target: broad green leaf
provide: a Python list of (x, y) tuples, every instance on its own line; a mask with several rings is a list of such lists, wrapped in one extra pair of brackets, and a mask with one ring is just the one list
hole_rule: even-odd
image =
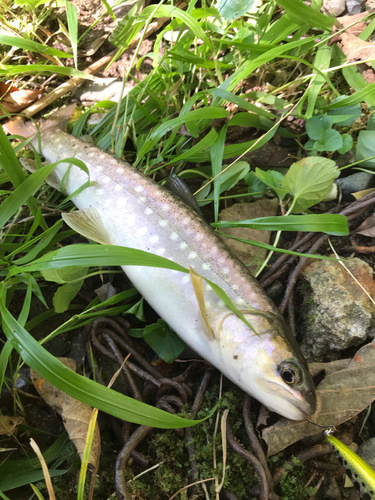
[(159, 319), (156, 323), (145, 327), (143, 337), (145, 340), (156, 353), (161, 358), (168, 363), (172, 363), (181, 353), (185, 348), (185, 344), (163, 319)]
[(313, 9), (311, 6), (307, 6), (302, 0), (277, 0), (277, 3), (284, 9), (292, 14), (303, 23), (307, 23), (311, 26), (321, 29), (331, 29), (334, 23), (335, 19), (322, 14), (317, 10)]
[(342, 136), (343, 142), (343, 146), (337, 151), (341, 154), (344, 154), (351, 150), (353, 146), (353, 139), (351, 135), (349, 134), (343, 134)]
[(84, 282), (84, 279), (71, 283), (60, 286), (55, 293), (53, 297), (53, 305), (56, 313), (62, 313), (68, 310), (70, 304), (80, 290)]
[(258, 178), (269, 187), (276, 193), (280, 201), (283, 200), (288, 191), (284, 189), (282, 189), (281, 184), (284, 177), (280, 172), (270, 170), (268, 171), (264, 171), (256, 167), (256, 171), (255, 173)]
[(216, 228), (248, 227), (255, 229), (273, 231), (293, 231), (316, 232), (323, 232), (330, 234), (343, 236), (349, 234), (347, 219), (344, 215), (318, 214), (313, 214), (311, 215), (294, 215), (267, 217), (238, 221), (221, 221), (210, 224)]
[[(356, 119), (360, 117), (362, 113), (361, 110), (360, 104), (356, 104), (349, 106), (345, 106), (331, 109), (330, 107), (327, 112), (327, 115), (332, 117), (335, 116), (336, 120), (335, 120), (338, 125), (343, 126), (350, 126)], [(340, 96), (332, 100), (331, 105), (337, 104), (346, 100), (347, 96)], [(342, 115), (343, 119), (338, 122), (337, 119)]]
[(80, 268), (74, 267), (65, 267), (60, 269), (53, 269), (41, 270), (41, 274), (46, 281), (51, 281), (60, 284), (66, 284), (75, 281), (79, 280), (86, 275), (88, 271), (87, 267)]
[[(375, 82), (366, 85), (362, 90), (358, 91), (354, 94), (349, 96), (340, 96), (345, 98), (339, 100), (334, 103), (332, 102), (328, 107), (327, 105), (327, 110), (337, 109), (354, 105), (358, 104), (366, 100), (370, 96), (374, 96), (375, 86)], [(342, 114), (347, 114), (346, 112)]]
[(182, 428), (195, 425), (201, 421), (189, 421), (140, 402), (75, 373), (48, 352), (17, 322), (7, 309), (1, 297), (0, 304), (4, 332), (25, 363), (42, 377), (64, 392), (77, 399), (114, 416), (138, 424), (161, 428)]
[(220, 15), (224, 17), (228, 21), (230, 21), (244, 15), (250, 10), (254, 13), (253, 7), (259, 5), (258, 0), (219, 0), (218, 7), (218, 11)]
[(314, 144), (314, 149), (318, 151), (335, 151), (339, 149), (343, 146), (343, 140), (341, 135), (338, 131), (331, 129), (321, 133), (318, 140)]
[(72, 58), (73, 56), (67, 53), (44, 45), (40, 43), (34, 41), (28, 40), (22, 37), (16, 37), (0, 34), (0, 44), (18, 47), (26, 51), (34, 52), (62, 58)]
[(324, 115), (316, 115), (306, 120), (306, 130), (309, 137), (314, 140), (317, 141), (322, 133), (328, 130), (332, 127), (332, 120), (328, 116)]
[(144, 310), (143, 305), (144, 307), (144, 303), (143, 296), (140, 300), (128, 309), (127, 308), (126, 314), (132, 314), (139, 320), (146, 323), (146, 319), (144, 314)]
[[(356, 159), (357, 161), (365, 159), (374, 156), (375, 146), (375, 130), (362, 130), (359, 132), (356, 151)], [(373, 169), (375, 168), (375, 159), (371, 159), (360, 164), (363, 167)]]
[(255, 200), (256, 199), (263, 197), (267, 190), (267, 186), (268, 185), (263, 182), (256, 176), (254, 172), (250, 171), (249, 173), (245, 175), (244, 179), (245, 181), (248, 185), (248, 192), (253, 194), (252, 195)]
[(287, 190), (294, 198), (292, 203), (293, 213), (299, 213), (320, 202), (330, 189), (334, 179), (339, 176), (339, 171), (334, 161), (324, 158), (311, 156), (303, 159), (291, 165), (282, 182), (282, 188)]

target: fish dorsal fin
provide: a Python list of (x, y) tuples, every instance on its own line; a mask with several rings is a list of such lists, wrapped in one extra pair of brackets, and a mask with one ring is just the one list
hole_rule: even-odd
[(102, 222), (99, 212), (94, 208), (89, 208), (62, 214), (63, 219), (67, 224), (67, 225), (80, 234), (100, 244), (112, 244), (109, 235)]
[(165, 182), (164, 187), (186, 204), (194, 210), (203, 218), (202, 212), (194, 196), (187, 185), (177, 174), (171, 173), (167, 179), (166, 184)]
[(204, 285), (202, 276), (197, 273), (190, 265), (189, 268), (190, 278), (194, 291), (199, 307), (200, 311), (202, 315), (208, 330), (208, 332), (211, 338), (215, 338), (213, 331), (208, 320), (205, 303), (204, 294)]

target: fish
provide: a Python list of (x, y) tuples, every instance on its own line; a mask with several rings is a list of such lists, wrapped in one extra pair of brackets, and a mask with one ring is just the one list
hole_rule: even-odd
[[(14, 121), (7, 123), (8, 132), (30, 138), (31, 145), (50, 162), (60, 162), (47, 180), (52, 186), (70, 195), (88, 181), (88, 175), (81, 169), (63, 161), (71, 156), (84, 162), (89, 170), (90, 185), (71, 198), (78, 210), (62, 216), (68, 225), (81, 234), (97, 242), (139, 249), (171, 260), (189, 269), (191, 275), (167, 269), (136, 266), (121, 266), (129, 279), (152, 307), (189, 346), (235, 384), (276, 413), (293, 420), (301, 420), (314, 413), (316, 408), (315, 388), (307, 364), (291, 331), (276, 307), (246, 267), (235, 257), (205, 220), (190, 207), (130, 164), (65, 132), (64, 126), (75, 105), (61, 109), (45, 121), (39, 123), (40, 138), (34, 123)], [(247, 324), (224, 303), (207, 283), (196, 285), (200, 277), (206, 278), (221, 288), (251, 326)], [(197, 289), (204, 303), (198, 302), (196, 293)]]

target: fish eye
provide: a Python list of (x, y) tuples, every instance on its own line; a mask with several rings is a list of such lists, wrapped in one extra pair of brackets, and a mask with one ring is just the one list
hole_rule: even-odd
[(296, 385), (300, 383), (301, 379), (300, 374), (300, 370), (299, 366), (295, 363), (289, 362), (282, 362), (278, 367), (278, 371), (281, 377), (286, 384), (291, 385)]

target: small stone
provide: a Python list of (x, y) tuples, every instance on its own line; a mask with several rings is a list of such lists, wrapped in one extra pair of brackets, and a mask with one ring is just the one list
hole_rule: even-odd
[(341, 500), (341, 493), (338, 485), (336, 481), (332, 477), (328, 476), (326, 481), (326, 485), (323, 487), (324, 493), (324, 498), (327, 500)]
[[(110, 100), (114, 102), (118, 102), (121, 97), (122, 81), (116, 81), (112, 78), (107, 78), (104, 83), (99, 83), (91, 81), (86, 82), (83, 86), (78, 88), (75, 92), (75, 96), (79, 98), (81, 102), (88, 103), (95, 103), (101, 101)], [(125, 88), (124, 91), (123, 96), (127, 94), (130, 90), (130, 88)]]
[(342, 193), (342, 197), (344, 201), (354, 201), (356, 198), (351, 194), (371, 188), (375, 186), (375, 175), (372, 173), (362, 171), (357, 173), (341, 178), (334, 180), (335, 184), (340, 188)]
[[(304, 281), (299, 285), (299, 293), (303, 298), (303, 303), (298, 309), (300, 316), (302, 343), (301, 348), (308, 360), (313, 361), (325, 361), (339, 358), (339, 352), (349, 347), (358, 345), (375, 336), (375, 309), (373, 304), (365, 293), (343, 267), (338, 262), (316, 260), (307, 267), (302, 276)], [(375, 284), (373, 278), (373, 272), (370, 266), (358, 258), (345, 260), (345, 265), (371, 296), (375, 298)]]
[(325, 0), (321, 9), (322, 12), (334, 15), (336, 17), (341, 15), (345, 10), (345, 0)]
[(375, 437), (370, 439), (365, 442), (359, 447), (358, 454), (371, 468), (375, 469)]
[(346, 5), (347, 11), (350, 16), (362, 13), (365, 9), (365, 0), (346, 0)]

